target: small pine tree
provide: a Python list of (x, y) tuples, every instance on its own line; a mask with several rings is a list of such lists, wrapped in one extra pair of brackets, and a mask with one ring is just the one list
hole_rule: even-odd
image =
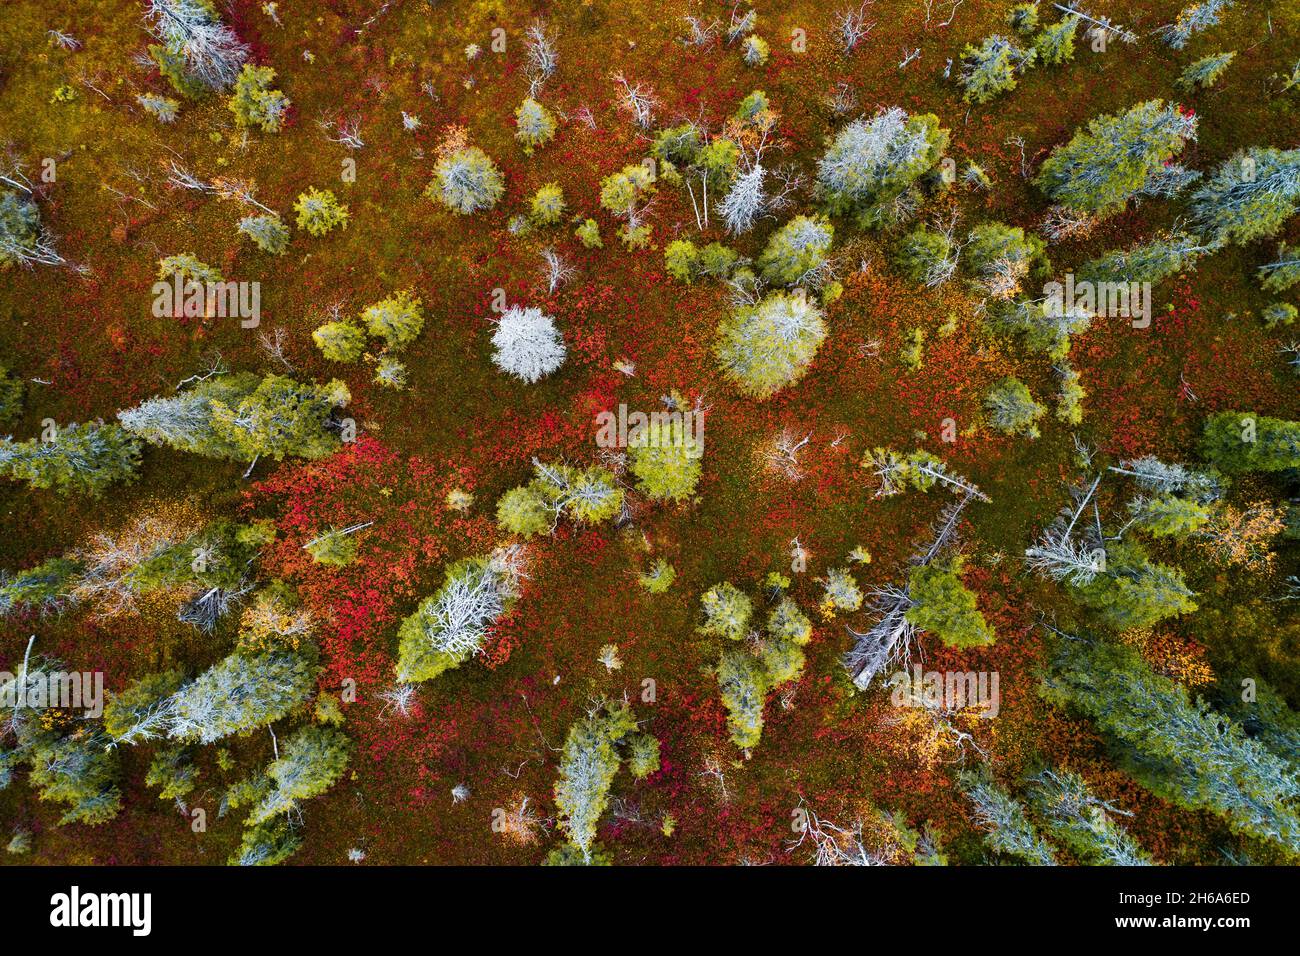
[(1216, 84), (1236, 56), (1235, 51), (1218, 54), (1210, 54), (1191, 63), (1182, 73), (1174, 85), (1190, 92), (1208, 89)]
[(136, 95), (136, 99), (143, 109), (162, 123), (173, 123), (177, 117), (180, 105), (178, 101), (172, 98), (150, 93)]
[(1115, 282), (1146, 282), (1155, 284), (1168, 277), (1193, 267), (1198, 258), (1216, 247), (1202, 243), (1197, 237), (1181, 232), (1160, 234), (1152, 240), (1125, 251), (1115, 251), (1088, 262), (1080, 269), (1080, 280), (1096, 283)]
[(628, 768), (636, 779), (642, 779), (660, 770), (660, 747), (658, 739), (649, 733), (639, 733), (631, 736), (628, 743)]
[(893, 258), (894, 265), (911, 281), (933, 288), (941, 285), (951, 279), (957, 269), (957, 256), (952, 240), (945, 234), (919, 226), (910, 232), (898, 243)]
[(688, 239), (680, 239), (670, 242), (665, 248), (665, 267), (668, 274), (679, 281), (689, 284), (698, 276), (699, 249), (694, 242)]
[(1135, 526), (1150, 533), (1154, 537), (1171, 537), (1182, 539), (1197, 531), (1211, 519), (1209, 509), (1203, 504), (1194, 500), (1170, 495), (1164, 495), (1153, 498), (1140, 497), (1130, 501), (1128, 505)]
[(1083, 419), (1083, 400), (1086, 396), (1086, 392), (1081, 383), (1081, 375), (1072, 368), (1066, 367), (1057, 369), (1061, 384), (1057, 399), (1056, 417), (1058, 421), (1071, 426), (1080, 424)]
[(1300, 246), (1291, 246), (1284, 242), (1279, 245), (1276, 260), (1259, 267), (1258, 274), (1262, 286), (1265, 290), (1278, 293), (1283, 292), (1300, 282)]
[(530, 204), (530, 216), (533, 223), (539, 226), (555, 225), (561, 221), (566, 207), (563, 191), (559, 185), (553, 182), (541, 186), (532, 197)]
[(1045, 25), (1033, 42), (1037, 62), (1047, 65), (1060, 65), (1073, 59), (1075, 51), (1074, 40), (1080, 18), (1074, 14), (1068, 14), (1055, 24)]
[(765, 671), (765, 684), (770, 689), (797, 679), (802, 673), (806, 663), (805, 655), (800, 646), (792, 642), (764, 636), (758, 643), (758, 658)]
[(298, 196), (293, 207), (297, 215), (296, 226), (300, 229), (305, 230), (311, 235), (319, 237), (340, 226), (346, 229), (350, 218), (348, 205), (339, 203), (333, 192), (329, 190), (319, 190), (313, 187)]
[(766, 64), (770, 56), (770, 48), (768, 43), (760, 37), (752, 34), (744, 39), (741, 49), (743, 62), (748, 66), (755, 67)]
[(544, 106), (533, 98), (527, 97), (515, 112), (516, 126), (516, 138), (522, 144), (525, 155), (531, 156), (534, 150), (548, 143), (554, 136), (556, 129), (556, 122), (552, 113)]
[(25, 383), (20, 377), (13, 375), (9, 369), (0, 364), (0, 424), (12, 421), (21, 415), (23, 408), (25, 389)]
[(962, 562), (959, 556), (946, 565), (933, 564), (914, 566), (909, 573), (909, 595), (913, 603), (906, 613), (907, 620), (918, 629), (933, 633), (947, 646), (961, 649), (995, 643), (995, 636), (978, 608), (975, 594), (968, 589), (961, 580)]
[[(115, 818), (121, 807), (121, 793), (117, 785), (118, 761), (107, 737), (97, 729), (81, 728), (65, 735), (48, 731), (38, 732), (31, 729), (38, 721), (28, 721), (19, 731), (21, 749), (28, 749), (31, 765), (28, 780), (30, 786), (37, 791), (41, 800), (65, 804), (68, 808), (58, 821), (59, 825), (77, 822), (95, 826)], [(35, 740), (27, 740), (29, 734), (36, 734)]]
[(699, 127), (693, 123), (686, 123), (664, 129), (657, 134), (650, 151), (655, 158), (683, 167), (693, 165), (703, 144), (703, 138)]
[(962, 789), (971, 803), (977, 822), (985, 832), (984, 841), (994, 851), (1035, 866), (1048, 866), (1057, 865), (1054, 850), (1038, 833), (1023, 806), (992, 778), (986, 770), (982, 772), (964, 771), (958, 777)]
[(592, 862), (597, 826), (608, 804), (608, 795), (620, 765), (619, 744), (635, 731), (636, 724), (624, 704), (621, 708), (605, 703), (572, 725), (566, 738), (560, 761), (560, 773), (554, 789), (555, 801), (559, 817), (558, 827), (586, 863)]
[(354, 563), (358, 550), (358, 542), (354, 534), (345, 530), (332, 528), (308, 542), (304, 547), (315, 563), (329, 566), (342, 567)]
[(41, 231), (40, 212), (35, 202), (14, 190), (0, 190), (0, 270), (6, 270), (17, 264), (21, 264), (27, 261), (26, 253), (34, 248)]
[(812, 636), (812, 623), (793, 600), (784, 596), (769, 615), (766, 626), (767, 633), (775, 640), (801, 646), (808, 644)]
[(649, 570), (638, 575), (639, 582), (646, 591), (652, 594), (664, 593), (670, 588), (676, 577), (675, 569), (666, 559), (658, 558)]
[(1263, 310), (1261, 317), (1266, 328), (1274, 329), (1295, 324), (1297, 317), (1300, 313), (1295, 306), (1289, 303), (1278, 302), (1270, 305)]
[(1082, 859), (1106, 865), (1138, 866), (1151, 864), (1150, 858), (1125, 830), (1114, 822), (1109, 812), (1115, 809), (1093, 795), (1082, 777), (1072, 772), (1047, 770), (1037, 776), (1032, 794), (1033, 803), (1047, 820), (1050, 832), (1072, 848)]
[(1007, 24), (1018, 33), (1025, 35), (1032, 34), (1039, 26), (1038, 7), (1036, 3), (1016, 3), (1007, 13)]
[(774, 285), (788, 286), (807, 285), (812, 288), (818, 288), (825, 279), (828, 266), (827, 257), (834, 235), (833, 226), (825, 219), (798, 215), (772, 234), (757, 264), (765, 280)]
[(588, 218), (575, 229), (575, 235), (582, 243), (585, 248), (601, 248), (603, 244), (597, 222), (593, 219)]
[(650, 498), (683, 501), (692, 495), (701, 476), (703, 448), (694, 434), (685, 427), (681, 419), (674, 419), (668, 422), (652, 419), (648, 426), (638, 431), (629, 442), (631, 462), (630, 469), (638, 480), (638, 488)]
[(318, 670), (313, 649), (305, 647), (297, 651), (280, 648), (254, 653), (237, 651), (218, 662), (177, 692), (169, 735), (178, 740), (208, 744), (233, 734), (246, 733), (279, 720), (305, 703), (315, 689)]
[(276, 820), (246, 829), (242, 836), (240, 846), (227, 862), (231, 865), (246, 866), (270, 866), (277, 865), (290, 857), (301, 847), (302, 839), (298, 831), (291, 827), (286, 819)]
[(391, 351), (400, 351), (416, 339), (423, 328), (424, 320), (421, 300), (408, 290), (403, 290), (365, 308), (361, 314), (361, 320), (371, 336), (382, 340)]
[(0, 618), (22, 610), (32, 610), (44, 615), (58, 610), (71, 601), (71, 593), (77, 577), (84, 569), (80, 562), (68, 558), (54, 557), (26, 570), (11, 574), (0, 571)]
[(309, 725), (299, 730), (287, 740), (279, 757), (266, 768), (266, 775), (274, 784), (267, 794), (254, 806), (247, 820), (248, 825), (256, 826), (290, 813), (301, 801), (324, 793), (342, 777), (350, 756), (351, 743), (345, 734), (335, 728)]
[(963, 50), (958, 82), (964, 91), (964, 100), (968, 103), (985, 104), (1002, 93), (1014, 90), (1017, 84), (1016, 75), (1031, 66), (1036, 56), (1035, 48), (1021, 49), (1012, 41), (1000, 35), (992, 35), (985, 38), (979, 46), (968, 44)]
[(161, 281), (169, 281), (178, 275), (183, 281), (191, 281), (201, 283), (219, 283), (223, 281), (223, 275), (219, 270), (200, 261), (193, 254), (183, 253), (160, 259), (158, 264), (157, 279)]
[(287, 250), (290, 232), (278, 214), (248, 215), (240, 219), (237, 232), (250, 238), (262, 251), (277, 255), (283, 254)]
[(741, 392), (757, 399), (765, 399), (802, 378), (827, 334), (821, 311), (802, 294), (772, 293), (755, 305), (740, 307), (729, 314), (719, 325), (714, 349), (726, 377)]
[(177, 746), (164, 748), (156, 752), (149, 766), (145, 779), (146, 786), (160, 788), (159, 799), (166, 800), (178, 800), (193, 791), (200, 775), (200, 769), (192, 762), (192, 756), (187, 748)]
[(823, 596), (821, 604), (821, 613), (829, 618), (839, 611), (850, 613), (859, 610), (864, 600), (864, 595), (848, 568), (831, 568), (823, 581)]
[(242, 128), (258, 126), (265, 132), (277, 132), (281, 130), (290, 102), (282, 92), (271, 88), (277, 72), (272, 67), (258, 67), (246, 63), (235, 82), (234, 90), (228, 105), (235, 117), (236, 125)]
[(504, 177), (489, 156), (477, 147), (469, 146), (448, 152), (441, 157), (435, 167), (433, 179), (424, 193), (427, 197), (441, 202), (449, 209), (464, 216), (493, 208), (504, 194)]
[(995, 222), (981, 224), (973, 229), (963, 250), (964, 267), (978, 290), (996, 299), (1010, 298), (1019, 293), (1026, 278), (1034, 272), (1046, 270), (1045, 247), (1043, 240), (1033, 235), (1026, 235), (1023, 229)]
[(996, 384), (986, 396), (984, 404), (989, 417), (989, 424), (996, 430), (1009, 435), (1024, 435), (1032, 439), (1039, 437), (1040, 432), (1036, 423), (1046, 413), (1044, 407), (1034, 401), (1027, 387), (1015, 377), (1008, 377)]
[(335, 362), (352, 362), (359, 359), (365, 347), (365, 334), (357, 324), (347, 318), (326, 323), (312, 332), (312, 339), (326, 359)]
[(710, 588), (701, 598), (704, 620), (699, 629), (702, 634), (738, 641), (744, 638), (748, 632), (748, 625), (752, 610), (752, 603), (746, 595), (728, 582), (723, 582)]
[(398, 630), (398, 658), (395, 675), (401, 683), (415, 683), (431, 679), (457, 666), (480, 652), (493, 622), (512, 607), (518, 595), (518, 571), (510, 551), (463, 560), (447, 568), (442, 586), (437, 593), (421, 602), (417, 609), (403, 621)]
[(408, 381), (407, 367), (402, 362), (391, 356), (385, 355), (378, 359), (373, 381), (382, 387), (400, 391), (406, 388)]
[(743, 749), (751, 749), (759, 743), (763, 727), (763, 713), (767, 688), (767, 671), (762, 663), (742, 647), (728, 647), (723, 652), (715, 669), (723, 704), (728, 714), (728, 726), (732, 743)]
[(497, 524), (507, 532), (528, 538), (551, 530), (556, 516), (555, 512), (543, 493), (536, 487), (528, 485), (509, 490), (499, 500), (497, 506)]

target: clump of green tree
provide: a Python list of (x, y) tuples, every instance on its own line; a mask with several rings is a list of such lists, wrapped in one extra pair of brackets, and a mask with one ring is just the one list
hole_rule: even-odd
[(54, 710), (55, 701), (44, 701), (32, 691), (36, 685), (48, 686), (52, 675), (64, 669), (60, 662), (39, 657), (26, 659), (16, 676), (5, 675), (8, 680), (0, 685), (0, 696), (5, 700), (6, 726), (0, 736), (0, 790), (12, 783), (16, 769), (28, 766), (28, 783), (42, 800), (66, 806), (58, 824), (81, 823), (94, 826), (115, 818), (121, 807), (119, 759), (99, 719), (62, 720)]
[(434, 176), (425, 190), (425, 196), (440, 202), (449, 209), (461, 215), (492, 209), (505, 193), (504, 178), (497, 166), (485, 152), (476, 146), (463, 146), (445, 152), (435, 165)]
[(1300, 149), (1285, 150), (1254, 147), (1239, 152), (1222, 163), (1191, 196), (1191, 225), (1211, 242), (1244, 245), (1256, 239), (1275, 236), (1300, 207)]
[(659, 743), (654, 736), (639, 730), (638, 721), (626, 702), (603, 700), (570, 727), (560, 758), (560, 773), (554, 791), (560, 829), (568, 844), (553, 851), (546, 861), (552, 865), (574, 863), (586, 865), (607, 860), (595, 843), (600, 819), (608, 805), (610, 791), (618, 771), (625, 761), (635, 778), (641, 779), (659, 769)]
[(1037, 423), (1046, 412), (1045, 408), (1034, 400), (1027, 386), (1014, 377), (1008, 377), (995, 384), (986, 395), (984, 403), (990, 427), (1007, 435), (1023, 435), (1031, 439), (1038, 438), (1040, 433)]
[(1022, 48), (1013, 40), (997, 34), (986, 37), (978, 46), (968, 43), (962, 52), (958, 83), (964, 91), (964, 100), (969, 103), (984, 104), (1001, 94), (1015, 89), (1017, 82), (1016, 78), (1033, 66), (1037, 55), (1036, 47)]
[(802, 378), (826, 336), (826, 329), (821, 310), (801, 293), (773, 292), (755, 304), (736, 308), (719, 324), (714, 350), (726, 377), (739, 391), (756, 399), (765, 399)]
[(1276, 472), (1300, 467), (1300, 422), (1277, 419), (1248, 412), (1227, 411), (1212, 414), (1206, 422), (1201, 443), (1202, 455), (1221, 471), (1230, 474), (1255, 471)]
[(1052, 201), (1078, 213), (1100, 218), (1122, 212), (1131, 200), (1142, 195), (1170, 195), (1195, 178), (1172, 161), (1196, 135), (1197, 121), (1193, 115), (1158, 99), (1141, 103), (1118, 115), (1102, 115), (1090, 121), (1084, 129), (1077, 132), (1067, 144), (1057, 147), (1043, 164), (1034, 182)]
[(437, 593), (421, 602), (417, 609), (403, 621), (398, 630), (398, 659), (395, 672), (400, 683), (415, 683), (431, 679), (480, 653), (493, 623), (513, 606), (518, 596), (522, 554), (518, 548), (505, 548), (485, 556), (472, 557), (455, 563), (446, 569), (443, 583)]
[(949, 135), (933, 114), (910, 115), (899, 107), (884, 110), (873, 118), (855, 120), (841, 130), (817, 163), (816, 192), (830, 214), (852, 217), (862, 228), (873, 228), (906, 220), (919, 201), (919, 180), (937, 166), (947, 147)]
[(235, 117), (236, 125), (243, 128), (256, 126), (265, 132), (279, 132), (291, 102), (281, 91), (271, 88), (277, 73), (272, 67), (258, 67), (246, 63), (235, 81), (234, 90), (228, 105)]
[(721, 638), (732, 643), (724, 648), (714, 669), (728, 717), (728, 726), (732, 742), (746, 751), (760, 742), (763, 725), (763, 713), (768, 692), (799, 677), (805, 665), (804, 647), (812, 638), (812, 624), (795, 602), (778, 588), (764, 627), (751, 631), (750, 620), (753, 613), (753, 601), (730, 582), (723, 582), (707, 590), (701, 598), (703, 620), (698, 632), (707, 636)]
[(1169, 678), (1154, 673), (1133, 648), (1110, 641), (1063, 637), (1043, 684), (1042, 694), (1052, 703), (1091, 718), (1111, 746), (1115, 761), (1155, 795), (1189, 809), (1205, 810), (1220, 816), (1235, 832), (1278, 845), (1291, 855), (1300, 852), (1300, 779), (1295, 766), (1248, 737), (1240, 725), (1201, 700), (1192, 701), (1186, 688)]
[(562, 516), (583, 524), (598, 524), (618, 516), (622, 511), (625, 493), (609, 469), (599, 466), (583, 469), (565, 464), (544, 463), (534, 459), (534, 478), (527, 484), (507, 491), (497, 503), (497, 523), (503, 530), (526, 538), (554, 531)]
[[(678, 502), (686, 500), (693, 494), (702, 474), (703, 445), (698, 432), (689, 428), (681, 415), (665, 421), (655, 418), (628, 440), (631, 473), (637, 478), (639, 490), (652, 499), (665, 499)], [(699, 410), (694, 415), (703, 415)]]
[(918, 630), (931, 632), (949, 647), (962, 648), (994, 644), (995, 636), (978, 607), (975, 594), (962, 582), (963, 560), (959, 555), (945, 563), (935, 562), (911, 567), (908, 577), (910, 606), (905, 613), (907, 621)]
[(531, 156), (534, 151), (549, 142), (554, 136), (557, 124), (554, 116), (551, 111), (530, 96), (525, 98), (515, 113), (516, 129), (516, 138), (521, 144), (525, 155)]
[(297, 216), (296, 222), (297, 228), (317, 237), (324, 235), (338, 227), (346, 228), (350, 220), (349, 205), (339, 202), (332, 190), (321, 190), (311, 187), (306, 191), (300, 194), (295, 201), (293, 208)]
[(351, 399), (345, 384), (335, 379), (326, 384), (303, 383), (275, 374), (260, 377), (250, 372), (210, 376), (174, 396), (149, 399), (138, 406), (117, 413), (124, 429), (147, 442), (208, 457), (253, 462), (264, 456), (279, 460), (289, 456), (320, 459), (341, 448), (342, 424), (336, 413)]

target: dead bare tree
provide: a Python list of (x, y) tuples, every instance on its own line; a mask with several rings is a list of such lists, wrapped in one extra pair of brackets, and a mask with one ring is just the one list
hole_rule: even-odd
[[(910, 659), (916, 630), (905, 614), (914, 604), (907, 585), (900, 586), (889, 585), (873, 591), (873, 609), (877, 617), (876, 624), (863, 633), (848, 627), (848, 632), (855, 640), (855, 645), (844, 657), (843, 662), (859, 691), (867, 689), (873, 679), (887, 668)], [(952, 503), (941, 512), (937, 530), (927, 550), (911, 559), (914, 566), (929, 565), (954, 538), (963, 509), (976, 496), (968, 492), (959, 501)]]
[(530, 81), (530, 96), (536, 97), (542, 86), (554, 73), (558, 64), (558, 55), (552, 38), (548, 32), (546, 22), (538, 20), (527, 28), (525, 44), (527, 61), (526, 72)]
[(764, 459), (769, 467), (793, 481), (801, 480), (803, 473), (798, 460), (799, 451), (809, 443), (813, 433), (809, 432), (801, 439), (788, 429), (783, 429), (769, 444), (764, 453)]
[(620, 108), (631, 114), (635, 123), (643, 130), (650, 130), (654, 113), (658, 102), (649, 88), (640, 83), (634, 85), (627, 80), (622, 72), (614, 72), (611, 79), (621, 88)]
[[(358, 116), (345, 120), (322, 119), (318, 121), (318, 126), (326, 132), (326, 138), (332, 142), (336, 142), (344, 145), (351, 150), (363, 148), (365, 144), (360, 134), (360, 120)], [(336, 135), (328, 135), (333, 130)]]
[(266, 332), (259, 333), (259, 348), (270, 358), (278, 362), (289, 372), (295, 371), (295, 367), (285, 354), (286, 337), (284, 327), (277, 327), (271, 335)]
[(576, 274), (575, 269), (561, 256), (552, 248), (548, 247), (541, 252), (543, 263), (543, 275), (547, 283), (549, 292), (553, 294), (559, 288), (571, 280)]
[(856, 48), (869, 34), (875, 25), (875, 21), (869, 21), (867, 17), (868, 9), (875, 0), (865, 0), (856, 8), (850, 7), (843, 9), (835, 15), (836, 32), (845, 53), (852, 53)]
[[(924, 11), (924, 25), (928, 30), (937, 5), (941, 7), (940, 0), (921, 0)], [(957, 10), (965, 0), (944, 0), (949, 4), (950, 8), (946, 19), (936, 25), (946, 27), (951, 25)]]
[(679, 39), (686, 45), (701, 48), (708, 46), (717, 39), (720, 25), (715, 19), (706, 24), (702, 19), (692, 16), (686, 16), (682, 18), (687, 26), (687, 34)]

